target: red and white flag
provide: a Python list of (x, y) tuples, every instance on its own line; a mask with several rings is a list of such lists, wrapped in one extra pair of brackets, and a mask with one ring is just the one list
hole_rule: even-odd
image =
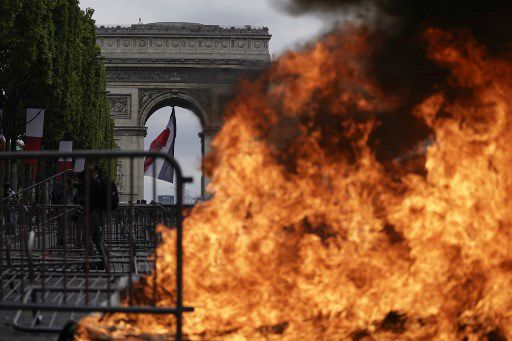
[[(175, 110), (173, 106), (170, 119), (166, 127), (150, 145), (150, 151), (156, 151), (164, 153), (174, 158), (174, 147), (176, 135), (176, 123)], [(173, 165), (161, 158), (157, 158), (156, 161), (151, 157), (146, 157), (144, 164), (144, 175), (154, 177), (169, 182), (173, 182), (174, 169)]]
[[(44, 119), (44, 109), (27, 108), (27, 115), (25, 139), (25, 151), (41, 151), (41, 146), (43, 133)], [(35, 159), (26, 160), (26, 163), (33, 164), (37, 163)]]
[[(58, 168), (58, 172), (60, 173), (69, 169), (73, 169), (73, 163), (71, 158), (59, 158)], [(59, 152), (71, 152), (73, 149), (73, 141), (66, 139), (59, 142)]]
[(74, 171), (77, 173), (83, 172), (85, 169), (85, 158), (78, 158), (75, 160)]

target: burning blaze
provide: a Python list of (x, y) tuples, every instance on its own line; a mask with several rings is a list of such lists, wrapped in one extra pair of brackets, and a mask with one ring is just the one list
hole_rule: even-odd
[[(385, 95), (365, 67), (372, 50), (367, 31), (354, 28), (330, 35), (301, 52), (287, 53), (258, 81), (245, 85), (228, 110), (226, 123), (214, 141), (214, 151), (206, 162), (211, 172), (213, 199), (195, 208), (184, 227), (185, 270), (184, 301), (197, 310), (185, 316), (185, 331), (190, 339), (282, 338), (287, 339), (405, 339), (428, 338), (473, 340), (512, 337), (512, 147), (512, 87), (512, 64), (491, 55), (466, 33), (428, 29), (423, 36), (426, 56), (446, 72), (446, 79), (424, 96), (407, 115), (428, 127), (429, 136), (416, 142), (404, 141), (406, 152), (383, 161), (377, 158), (373, 139), (382, 122), (400, 106), (402, 98)], [(104, 332), (113, 336), (151, 334), (173, 335), (174, 317), (117, 314), (104, 318), (90, 317), (82, 321), (79, 339)], [(158, 284), (160, 306), (173, 306), (174, 272), (174, 232), (162, 229), (165, 242), (158, 250)], [(150, 276), (140, 288), (150, 301), (153, 284)]]

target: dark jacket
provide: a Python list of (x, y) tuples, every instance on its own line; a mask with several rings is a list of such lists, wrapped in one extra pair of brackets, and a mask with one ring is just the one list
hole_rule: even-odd
[[(98, 177), (89, 177), (89, 205), (90, 210), (101, 210), (102, 208), (103, 193), (102, 182), (98, 175)], [(79, 204), (85, 208), (86, 204), (86, 199), (87, 191), (85, 190), (86, 182), (85, 175), (79, 178), (80, 182), (78, 188)]]

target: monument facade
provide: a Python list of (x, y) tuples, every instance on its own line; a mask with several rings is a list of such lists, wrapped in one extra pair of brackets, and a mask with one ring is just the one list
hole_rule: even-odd
[[(111, 113), (115, 123), (114, 134), (117, 147), (121, 150), (143, 150), (146, 133), (146, 121), (155, 111), (163, 107), (175, 105), (189, 109), (198, 116), (203, 130), (201, 134), (203, 154), (209, 151), (211, 140), (222, 124), (222, 116), (225, 105), (234, 97), (239, 80), (245, 75), (254, 75), (267, 67), (270, 62), (269, 47), (270, 34), (267, 28), (255, 28), (248, 26), (241, 28), (185, 23), (153, 23), (133, 25), (129, 27), (106, 27), (102, 26), (97, 28), (97, 43), (100, 47), (107, 69), (107, 87)], [(121, 200), (135, 200), (143, 198), (143, 160), (137, 160), (134, 165), (134, 196), (128, 196), (128, 186), (131, 175), (128, 163), (121, 161), (119, 168), (121, 182), (120, 187)]]

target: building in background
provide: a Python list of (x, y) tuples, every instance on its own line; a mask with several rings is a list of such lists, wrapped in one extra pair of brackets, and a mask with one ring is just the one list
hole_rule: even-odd
[[(102, 26), (97, 28), (97, 44), (100, 46), (107, 70), (107, 87), (111, 113), (115, 123), (114, 133), (116, 145), (122, 150), (143, 150), (147, 119), (157, 110), (166, 106), (176, 106), (191, 110), (197, 115), (201, 123), (202, 129), (200, 136), (202, 146), (201, 151), (202, 155), (208, 154), (210, 143), (222, 124), (224, 106), (236, 95), (236, 87), (240, 79), (249, 75), (255, 76), (270, 64), (269, 43), (271, 36), (267, 27), (256, 28), (249, 25), (242, 27), (226, 27), (188, 23), (159, 22), (159, 23), (131, 25), (130, 27), (106, 27)], [(120, 160), (119, 178), (124, 179), (119, 185), (120, 198), (124, 201), (142, 199), (144, 193), (143, 188), (144, 167), (143, 159), (135, 160), (134, 170), (134, 191), (129, 193), (130, 166), (127, 160)], [(201, 182), (201, 196), (204, 197), (207, 180), (203, 178)]]

